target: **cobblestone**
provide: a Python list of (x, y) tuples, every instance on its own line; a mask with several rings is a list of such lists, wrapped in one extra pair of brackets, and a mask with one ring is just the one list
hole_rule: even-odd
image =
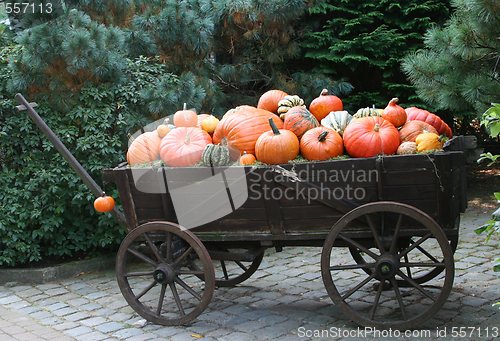
[[(165, 327), (148, 323), (130, 307), (120, 293), (113, 271), (85, 274), (76, 278), (40, 285), (19, 285), (12, 283), (0, 287), (0, 341), (17, 340), (85, 340), (205, 340), (305, 340), (298, 337), (298, 328), (315, 329), (327, 329), (331, 327), (353, 329), (357, 326), (349, 321), (337, 306), (333, 305), (323, 285), (320, 266), (321, 248), (286, 248), (280, 253), (268, 250), (259, 270), (248, 280), (236, 288), (218, 288), (209, 306), (190, 326)], [(455, 255), (456, 269), (454, 288), (443, 308), (428, 322), (422, 327), (431, 329), (458, 326), (492, 327), (500, 325), (500, 313), (490, 304), (500, 299), (498, 289), (500, 277), (492, 271), (490, 255), (494, 255), (495, 247), (482, 243), (483, 237), (475, 235), (473, 228), (489, 218), (488, 214), (472, 211), (463, 216), (459, 247)], [(343, 270), (334, 281), (337, 285), (344, 286), (359, 280), (359, 274)], [(391, 301), (381, 298), (381, 310)], [(370, 308), (372, 300), (358, 302)], [(369, 293), (371, 288), (365, 288), (360, 293)]]

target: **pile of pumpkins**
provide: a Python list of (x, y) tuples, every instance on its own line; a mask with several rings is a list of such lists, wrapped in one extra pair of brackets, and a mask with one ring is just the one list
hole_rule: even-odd
[(443, 139), (452, 137), (452, 132), (449, 126), (436, 115), (425, 110), (414, 107), (403, 109), (395, 98), (390, 101), (385, 109), (362, 108), (353, 115), (343, 110), (343, 102), (325, 89), (307, 108), (303, 100), (297, 95), (290, 95), (280, 90), (270, 90), (261, 96), (256, 107), (244, 105), (230, 110), (220, 120), (211, 115), (205, 114), (198, 115), (194, 110), (189, 110), (185, 107), (173, 114), (173, 126), (167, 122), (158, 126), (156, 130), (139, 135), (130, 145), (127, 155), (129, 165), (149, 163), (160, 159), (168, 166), (174, 167), (203, 166), (227, 166), (238, 162), (242, 165), (251, 165), (258, 161), (265, 164), (283, 164), (295, 159), (300, 154), (305, 159), (318, 161), (331, 159), (343, 155), (345, 151), (350, 157), (359, 158), (372, 157), (377, 155), (412, 154), (442, 149)]

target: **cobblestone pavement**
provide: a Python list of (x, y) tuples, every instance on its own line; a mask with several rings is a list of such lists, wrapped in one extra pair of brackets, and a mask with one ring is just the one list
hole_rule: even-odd
[[(208, 308), (190, 327), (165, 327), (146, 323), (126, 303), (117, 286), (113, 272), (86, 274), (76, 278), (40, 285), (17, 285), (13, 283), (0, 287), (0, 340), (109, 340), (113, 339), (142, 340), (158, 339), (185, 340), (239, 340), (268, 339), (289, 340), (300, 339), (299, 326), (305, 330), (320, 330), (336, 327), (354, 331), (356, 325), (346, 320), (337, 307), (333, 305), (324, 288), (320, 272), (320, 248), (285, 248), (283, 252), (268, 251), (258, 271), (248, 280), (238, 287), (216, 289), (213, 299)], [(493, 274), (491, 260), (495, 251), (495, 247), (483, 243), (483, 236), (474, 235), (473, 229), (487, 219), (490, 208), (475, 207), (463, 215), (459, 247), (455, 254), (456, 270), (454, 288), (447, 302), (434, 318), (419, 328), (430, 330), (448, 327), (448, 338), (452, 327), (500, 327), (500, 312), (490, 304), (500, 298), (499, 277)], [(464, 339), (479, 339), (477, 331)]]

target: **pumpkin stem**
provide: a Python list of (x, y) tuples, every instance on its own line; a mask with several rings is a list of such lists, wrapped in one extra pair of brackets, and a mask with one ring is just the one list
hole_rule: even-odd
[(326, 136), (327, 136), (329, 132), (327, 131), (323, 131), (318, 137), (318, 141), (320, 142), (324, 142), (326, 140)]
[(269, 118), (269, 123), (274, 134), (275, 135), (280, 135), (280, 132), (273, 120), (272, 118)]
[(184, 103), (183, 106), (183, 110), (187, 110), (187, 103)]
[(185, 137), (185, 139), (184, 143), (186, 144), (190, 144), (190, 137), (191, 133), (188, 131)]
[(325, 96), (329, 95), (329, 91), (327, 89), (323, 89), (320, 94), (320, 96)]
[(379, 123), (375, 124), (374, 129), (375, 132), (379, 132), (380, 128), (379, 124), (377, 124)]
[(396, 105), (399, 101), (399, 99), (398, 98), (394, 98), (390, 100), (389, 105)]

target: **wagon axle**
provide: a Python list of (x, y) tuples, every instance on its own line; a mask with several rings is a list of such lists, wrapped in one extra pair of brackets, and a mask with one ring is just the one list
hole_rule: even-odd
[(399, 269), (400, 267), (400, 262), (397, 256), (394, 256), (388, 253), (381, 256), (377, 261), (375, 265), (375, 278), (379, 280), (386, 280), (394, 277)]

